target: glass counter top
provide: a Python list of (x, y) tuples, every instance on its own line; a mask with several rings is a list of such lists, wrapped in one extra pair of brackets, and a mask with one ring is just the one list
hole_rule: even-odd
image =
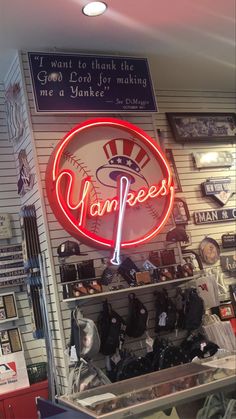
[(59, 398), (59, 402), (78, 410), (89, 414), (93, 418), (120, 418), (131, 417), (139, 413), (156, 408), (160, 410), (185, 400), (186, 401), (198, 396), (203, 397), (209, 392), (219, 389), (219, 390), (234, 383), (236, 378), (236, 355), (231, 355), (220, 359), (219, 366), (209, 361), (209, 365), (193, 363), (186, 364), (133, 378), (103, 386), (72, 395), (66, 395)]

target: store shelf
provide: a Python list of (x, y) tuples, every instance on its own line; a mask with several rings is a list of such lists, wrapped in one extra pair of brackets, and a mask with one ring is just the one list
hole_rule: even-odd
[[(106, 296), (123, 293), (128, 292), (134, 292), (141, 289), (146, 289), (155, 288), (159, 286), (164, 286), (168, 284), (174, 284), (178, 283), (192, 280), (199, 276), (191, 276), (191, 277), (175, 279), (168, 281), (163, 281), (150, 284), (143, 285), (132, 287), (127, 287), (122, 289), (97, 293), (82, 296), (78, 297), (74, 297), (61, 300), (64, 302), (70, 302), (78, 300), (82, 300), (101, 297)], [(65, 285), (65, 283), (60, 283), (60, 285)], [(80, 281), (77, 282), (81, 282), (81, 279)], [(76, 283), (77, 281), (73, 282)]]

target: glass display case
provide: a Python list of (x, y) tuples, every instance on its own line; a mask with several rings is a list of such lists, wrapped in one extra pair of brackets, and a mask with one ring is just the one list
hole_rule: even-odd
[(89, 415), (92, 418), (107, 418), (118, 419), (130, 417), (140, 418), (155, 417), (157, 416), (150, 416), (151, 412), (159, 412), (174, 406), (182, 405), (191, 402), (192, 409), (194, 405), (193, 400), (205, 398), (209, 394), (218, 391), (233, 390), (236, 380), (236, 373), (235, 369), (236, 361), (236, 355), (229, 355), (225, 357), (217, 360), (209, 358), (208, 362), (202, 363), (191, 363), (148, 374), (123, 381), (99, 387), (79, 393), (71, 395), (66, 395), (59, 398), (59, 403)]

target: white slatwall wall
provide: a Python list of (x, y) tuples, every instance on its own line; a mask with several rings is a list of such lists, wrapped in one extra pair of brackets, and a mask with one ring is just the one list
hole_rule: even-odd
[[(41, 252), (45, 255), (47, 273), (49, 284), (54, 283), (50, 279), (52, 275), (52, 272), (50, 260), (50, 251), (48, 251), (47, 229), (45, 219), (45, 210), (44, 203), (42, 199), (42, 195), (39, 172), (35, 150), (34, 141), (34, 137), (29, 116), (27, 97), (25, 91), (25, 86), (24, 79), (22, 79), (22, 71), (19, 57), (16, 58), (5, 82), (6, 87), (10, 83), (19, 82), (22, 90), (22, 101), (24, 108), (24, 114), (25, 132), (22, 140), (14, 146), (14, 154), (15, 154), (17, 170), (19, 170), (17, 157), (20, 150), (25, 148), (27, 157), (32, 173), (35, 173), (35, 178), (36, 180), (33, 189), (22, 197), (20, 204), (21, 206), (30, 205), (35, 205), (37, 217), (37, 222)], [(59, 382), (64, 386), (64, 378), (65, 363), (64, 365), (63, 339), (59, 330), (58, 320), (60, 315), (56, 305), (55, 298), (48, 297), (48, 309), (55, 356), (57, 360), (57, 369)], [(30, 351), (34, 350), (33, 345), (36, 349), (37, 353), (45, 358), (45, 343), (43, 339), (39, 340), (34, 340), (30, 349)], [(50, 289), (51, 294), (54, 295), (53, 285)]]
[[(17, 182), (18, 176), (14, 156), (13, 147), (9, 140), (4, 101), (4, 86), (2, 82), (0, 85), (0, 212), (6, 212), (10, 214), (13, 237), (8, 240), (0, 240), (0, 247), (3, 247), (7, 245), (21, 244), (21, 236), (19, 220), (19, 214), (21, 202), (17, 194)], [(13, 327), (19, 327), (21, 334), (25, 358), (27, 365), (38, 362), (43, 361), (42, 352), (39, 346), (39, 342), (33, 339), (31, 320), (27, 295), (24, 286), (11, 286), (7, 287), (0, 287), (0, 293), (15, 292), (16, 299), (19, 318), (13, 322), (2, 323), (0, 326), (0, 330)]]
[[(64, 135), (75, 125), (91, 117), (91, 115), (42, 115), (35, 113), (28, 64), (26, 55), (22, 53), (23, 70), (29, 106), (30, 118), (32, 126), (31, 139), (36, 157), (35, 164), (31, 158), (32, 166), (40, 176), (36, 191), (32, 193), (28, 203), (36, 203), (41, 245), (47, 260), (50, 301), (50, 308), (52, 327), (54, 334), (55, 358), (58, 366), (62, 386), (66, 386), (67, 371), (64, 367), (65, 359), (63, 351), (69, 339), (70, 329), (70, 310), (75, 306), (77, 302), (63, 302), (59, 274), (59, 264), (57, 256), (57, 248), (62, 242), (72, 238), (61, 227), (53, 215), (47, 200), (45, 190), (45, 172), (48, 160), (53, 148)], [(125, 119), (145, 130), (152, 138), (156, 138), (156, 128), (166, 132), (167, 139), (165, 144), (166, 148), (172, 148), (179, 174), (183, 192), (177, 195), (186, 198), (191, 215), (196, 210), (215, 208), (215, 204), (208, 198), (201, 198), (200, 183), (210, 176), (228, 176), (235, 177), (235, 166), (223, 172), (219, 170), (202, 172), (194, 170), (190, 153), (195, 150), (208, 150), (210, 145), (206, 143), (202, 145), (192, 147), (179, 145), (173, 141), (165, 116), (166, 111), (234, 111), (233, 107), (235, 98), (234, 94), (211, 92), (188, 92), (162, 91), (156, 93), (160, 112), (153, 118), (152, 115), (113, 115), (116, 117)], [(191, 233), (193, 242), (192, 249), (196, 249), (202, 239), (206, 234), (218, 240), (223, 232), (232, 230), (236, 226), (231, 223), (219, 225), (201, 226), (195, 226), (192, 221), (187, 228)], [(165, 248), (165, 239), (166, 231), (171, 227), (171, 222), (155, 241), (144, 246), (134, 252), (129, 253), (134, 261), (139, 265), (148, 255), (149, 251)], [(149, 322), (150, 334), (154, 336), (154, 311), (153, 288), (135, 291), (138, 297), (142, 300), (149, 310)], [(114, 309), (125, 318), (127, 314), (127, 293), (112, 294), (109, 299)], [(83, 306), (84, 315), (96, 320), (101, 307), (102, 296), (87, 301)], [(96, 259), (98, 264), (103, 256), (107, 256), (107, 252), (96, 250), (81, 244), (81, 250), (89, 252), (86, 259)], [(144, 340), (127, 339), (127, 346), (139, 352), (144, 350)], [(230, 144), (221, 144), (213, 147), (219, 150), (227, 149), (235, 153), (235, 148)], [(96, 360), (98, 365), (103, 366), (103, 358), (99, 355)], [(44, 224), (44, 201), (46, 211), (47, 225)], [(231, 207), (235, 204), (231, 198), (227, 206)], [(31, 153), (32, 145), (29, 140), (29, 154)], [(176, 257), (179, 250), (176, 248)]]
[[(56, 276), (55, 281), (60, 283), (59, 270), (59, 264), (57, 254), (57, 247), (64, 241), (70, 238), (69, 234), (62, 229), (52, 212), (47, 200), (45, 189), (45, 172), (49, 157), (53, 148), (64, 135), (73, 127), (82, 121), (92, 117), (89, 115), (40, 115), (35, 112), (34, 107), (31, 84), (28, 65), (26, 56), (23, 56), (23, 65), (29, 102), (33, 132), (40, 172), (46, 206), (48, 221), (50, 240), (49, 246), (51, 247), (53, 253)], [(171, 220), (157, 240), (135, 251), (126, 254), (132, 254), (132, 258), (138, 265), (147, 257), (150, 250), (163, 249), (166, 232), (172, 225)], [(153, 121), (152, 115), (132, 116), (125, 117), (120, 115), (115, 115), (116, 117), (126, 119), (130, 122), (139, 126), (147, 132), (152, 138), (156, 138), (155, 128)], [(62, 302), (62, 288), (58, 283), (58, 296), (61, 303), (61, 308), (63, 323), (63, 330), (65, 334), (66, 342), (68, 342), (70, 334), (70, 311), (78, 302)], [(104, 298), (100, 297), (88, 301), (83, 307), (84, 314), (95, 320), (96, 320), (101, 309), (101, 304)], [(152, 292), (140, 290), (135, 294), (137, 294), (147, 306), (149, 310), (150, 319), (149, 326), (152, 334), (154, 325), (154, 313), (153, 296)], [(113, 308), (125, 317), (127, 314), (127, 296), (128, 292), (109, 297), (109, 300), (112, 304)], [(99, 251), (81, 244), (81, 251), (88, 251), (87, 259), (97, 259), (96, 263), (101, 265), (101, 257), (110, 255), (105, 251)], [(128, 338), (127, 344), (137, 350), (137, 341)], [(96, 361), (100, 366), (104, 365), (103, 357), (99, 355)], [(55, 297), (54, 289), (51, 293), (51, 300), (54, 301)], [(142, 340), (138, 346), (144, 347), (144, 343)], [(176, 256), (178, 259), (178, 250), (176, 247)]]
[[(156, 126), (166, 134), (165, 147), (172, 149), (183, 191), (176, 196), (185, 197), (191, 216), (191, 220), (187, 228), (191, 235), (192, 239), (191, 249), (198, 251), (200, 242), (207, 236), (215, 239), (221, 246), (221, 236), (227, 232), (236, 232), (236, 221), (226, 222), (215, 224), (195, 225), (193, 219), (193, 212), (198, 211), (211, 210), (223, 208), (232, 208), (236, 206), (236, 195), (233, 195), (224, 207), (222, 207), (215, 201), (211, 198), (202, 196), (200, 184), (204, 182), (209, 178), (224, 177), (231, 177), (232, 189), (236, 193), (236, 142), (230, 142), (219, 143), (213, 141), (198, 143), (180, 144), (175, 142), (171, 133), (165, 114), (167, 112), (235, 112), (236, 100), (236, 96), (235, 92), (221, 92), (159, 91), (157, 95), (160, 111), (156, 116)], [(210, 150), (221, 151), (227, 151), (231, 152), (234, 158), (234, 164), (229, 168), (201, 169), (195, 169), (193, 164), (192, 153), (197, 152), (206, 152)], [(235, 282), (235, 277), (231, 277), (228, 273), (224, 273), (226, 283)], [(235, 253), (233, 251), (221, 249), (222, 255)], [(209, 265), (204, 264), (204, 268), (209, 271)], [(221, 268), (219, 262), (213, 266)]]

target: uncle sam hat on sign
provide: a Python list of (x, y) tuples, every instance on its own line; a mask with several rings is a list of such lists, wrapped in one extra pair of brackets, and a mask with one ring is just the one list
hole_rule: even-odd
[(141, 173), (142, 169), (146, 166), (150, 159), (145, 149), (135, 142), (135, 140), (122, 138), (116, 138), (108, 141), (103, 147), (108, 163), (99, 167), (96, 172), (96, 176), (99, 182), (105, 186), (113, 188), (117, 187), (117, 178), (122, 175), (128, 177), (132, 186), (134, 185), (136, 190), (144, 186), (148, 186), (148, 182)]

